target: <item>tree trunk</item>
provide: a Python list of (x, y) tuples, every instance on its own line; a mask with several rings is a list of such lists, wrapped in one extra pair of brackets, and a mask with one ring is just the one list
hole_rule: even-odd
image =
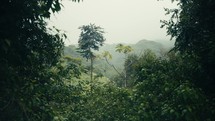
[(91, 61), (90, 74), (90, 79), (92, 80), (90, 80), (92, 84), (93, 78), (93, 57), (91, 57)]
[(127, 87), (127, 66), (125, 66), (125, 70), (124, 81), (124, 87)]
[(90, 68), (90, 86), (92, 92), (92, 88), (93, 78), (93, 57), (90, 58), (91, 63)]

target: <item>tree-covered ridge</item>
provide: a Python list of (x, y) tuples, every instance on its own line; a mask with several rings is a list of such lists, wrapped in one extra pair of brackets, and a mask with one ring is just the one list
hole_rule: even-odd
[[(130, 47), (134, 50), (130, 52), (133, 53), (138, 54), (142, 54), (145, 50), (149, 49), (156, 53), (156, 55), (161, 55), (161, 54), (166, 52), (170, 50), (173, 46), (173, 44), (169, 42), (164, 42), (164, 43), (157, 41), (147, 40), (143, 39), (134, 44), (124, 44), (122, 45), (132, 46)], [(100, 47), (99, 51), (95, 51), (96, 54), (100, 54), (106, 51), (110, 52), (112, 56), (112, 60), (111, 58), (110, 62), (119, 67), (122, 67), (123, 65), (124, 64), (120, 62), (122, 62), (124, 57), (123, 54), (120, 53), (116, 51), (116, 48), (117, 44), (104, 44), (104, 45)], [(65, 55), (69, 55), (71, 56), (80, 58), (81, 57), (80, 54), (77, 49), (78, 46), (74, 45), (68, 45), (70, 46), (65, 46), (64, 51)]]

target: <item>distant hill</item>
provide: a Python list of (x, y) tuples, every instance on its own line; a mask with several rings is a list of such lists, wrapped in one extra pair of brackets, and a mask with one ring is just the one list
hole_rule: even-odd
[[(155, 54), (159, 56), (161, 53), (162, 52), (166, 52), (170, 50), (173, 46), (173, 42), (163, 41), (162, 42), (162, 43), (158, 41), (153, 41), (144, 39), (139, 41), (135, 44), (125, 44), (123, 45), (128, 45), (132, 47), (133, 48), (133, 52), (131, 53), (134, 53), (138, 55), (140, 55), (145, 51), (143, 50), (149, 49), (156, 53)], [(115, 48), (117, 44), (105, 44), (101, 47), (100, 47), (99, 51), (95, 51), (96, 54), (100, 54), (105, 51), (109, 51), (112, 55), (112, 60), (110, 60), (111, 63), (116, 66), (119, 70), (123, 68), (123, 63), (125, 58), (124, 54), (116, 52), (115, 50), (116, 50)], [(109, 67), (109, 65), (107, 65), (105, 61), (100, 59), (101, 60), (96, 59), (98, 60), (95, 60), (95, 64), (94, 66), (98, 72), (102, 72), (104, 71), (107, 75), (111, 75), (113, 74), (112, 70), (113, 72), (112, 68)], [(68, 45), (70, 46), (66, 46), (64, 50), (65, 55), (71, 56), (74, 57), (82, 58), (80, 54), (80, 53), (77, 52), (77, 46), (73, 45)], [(89, 66), (89, 62), (85, 61), (87, 59), (82, 59), (84, 60), (83, 63), (84, 65)]]
[[(143, 50), (149, 49), (156, 53), (156, 55), (158, 55), (159, 56), (161, 52), (170, 50), (173, 46), (174, 45), (169, 42), (167, 42), (161, 43), (156, 41), (152, 41), (144, 39), (139, 41), (135, 44), (126, 44), (124, 45), (128, 45), (132, 47), (133, 48), (133, 52), (131, 53), (134, 53), (138, 55), (142, 54), (145, 51)], [(113, 64), (119, 67), (123, 66), (124, 55), (115, 51), (116, 50), (115, 48), (117, 44), (105, 44), (104, 46), (100, 47), (100, 50), (96, 53), (100, 53), (104, 51), (108, 51), (112, 54), (113, 58), (111, 61)]]
[(68, 45), (70, 46), (65, 46), (64, 51), (64, 55), (67, 55), (78, 58), (82, 58), (81, 57), (80, 53), (77, 52), (77, 46), (73, 45)]

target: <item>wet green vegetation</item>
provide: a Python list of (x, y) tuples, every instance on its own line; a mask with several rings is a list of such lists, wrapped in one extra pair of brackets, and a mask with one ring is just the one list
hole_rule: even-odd
[[(214, 10), (215, 6), (215, 2), (211, 0), (194, 0), (186, 1), (180, 0), (178, 4), (179, 8), (175, 9), (165, 9), (168, 14), (172, 15), (169, 21), (162, 21), (163, 27), (167, 28), (167, 34), (171, 35), (175, 41), (175, 45), (171, 48), (162, 46), (160, 43), (149, 41), (141, 41), (135, 45), (118, 44), (111, 47), (103, 46), (105, 38), (101, 27), (92, 24), (81, 27), (82, 33), (80, 34), (79, 45), (76, 47), (72, 45), (65, 48), (63, 41), (67, 36), (56, 28), (48, 28), (45, 20), (49, 18), (51, 14), (61, 11), (61, 0), (2, 0), (0, 7), (1, 14), (0, 23), (0, 110), (0, 120), (5, 121), (214, 121), (215, 109), (215, 90), (214, 86), (215, 78), (214, 64), (215, 60), (215, 14)], [(72, 0), (74, 3), (79, 1)]]

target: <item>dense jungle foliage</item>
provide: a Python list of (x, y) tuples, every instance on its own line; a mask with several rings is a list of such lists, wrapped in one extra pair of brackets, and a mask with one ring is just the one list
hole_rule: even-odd
[[(178, 9), (166, 9), (167, 14), (172, 15), (169, 21), (164, 20), (162, 27), (167, 27), (167, 32), (172, 38), (176, 40), (174, 48), (170, 51), (158, 56), (157, 54), (150, 50), (146, 50), (141, 54), (129, 53), (125, 52), (126, 46), (121, 45), (116, 48), (117, 51), (122, 50), (124, 57), (123, 63), (124, 68), (120, 70), (118, 75), (112, 78), (108, 78), (100, 71), (96, 71), (96, 67), (92, 74), (90, 73), (92, 69), (83, 64), (85, 60), (77, 55), (67, 55), (63, 53), (64, 47), (63, 39), (67, 36), (56, 28), (48, 28), (46, 19), (50, 18), (50, 15), (60, 11), (62, 6), (60, 0), (2, 0), (0, 6), (1, 15), (0, 20), (0, 120), (3, 121), (215, 121), (215, 90), (214, 86), (215, 78), (214, 64), (215, 60), (215, 1), (211, 0), (173, 0), (173, 2), (178, 2)], [(103, 63), (108, 63), (112, 55), (106, 52), (99, 58), (108, 59)], [(99, 36), (95, 35), (90, 39), (94, 40)], [(110, 63), (106, 65), (115, 68)], [(75, 2), (79, 2), (79, 0), (71, 0)], [(92, 43), (91, 47), (95, 46)], [(99, 49), (99, 46), (95, 48)]]

